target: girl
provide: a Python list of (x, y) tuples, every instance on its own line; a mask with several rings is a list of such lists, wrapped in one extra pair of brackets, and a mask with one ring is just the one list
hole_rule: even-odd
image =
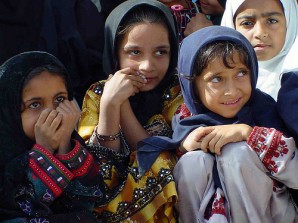
[(162, 138), (148, 138), (139, 143), (138, 159), (141, 166), (146, 161), (148, 166), (150, 159), (155, 156), (151, 151), (157, 153), (162, 149), (174, 149), (180, 146), (178, 153), (189, 151), (177, 163), (174, 169), (174, 175), (179, 197), (178, 203), (179, 219), (183, 222), (294, 222), (297, 216), (293, 203), (290, 198), (286, 187), (297, 188), (298, 184), (297, 179), (292, 178), (298, 165), (294, 140), (283, 136), (281, 132), (265, 127), (272, 127), (284, 131), (284, 127), (277, 114), (274, 100), (269, 96), (256, 89), (257, 71), (257, 59), (251, 45), (244, 36), (232, 29), (224, 27), (212, 26), (198, 31), (183, 40), (180, 50), (178, 64), (181, 85), (185, 103), (172, 121), (177, 123), (173, 135), (173, 140)]
[(0, 68), (0, 87), (1, 93), (0, 97), (1, 105), (0, 112), (1, 162), (0, 189), (0, 220), (7, 222), (61, 222), (65, 221), (78, 222), (96, 222), (91, 213), (93, 205), (92, 197), (102, 197), (99, 187), (98, 179), (93, 178), (98, 169), (93, 161), (92, 157), (80, 142), (81, 138), (74, 131), (80, 113), (76, 104), (73, 100), (73, 93), (67, 72), (62, 64), (53, 56), (44, 52), (27, 52), (15, 56), (4, 63)]
[[(173, 206), (177, 199), (175, 185), (171, 171), (175, 162), (172, 155), (167, 152), (161, 154), (157, 161), (145, 175), (140, 178), (137, 167), (135, 149), (138, 141), (152, 135), (162, 135), (169, 136), (171, 132), (170, 122), (175, 110), (182, 102), (178, 80), (175, 74), (178, 50), (178, 43), (174, 20), (170, 11), (164, 4), (154, 0), (131, 0), (123, 3), (113, 10), (107, 19), (105, 28), (104, 69), (106, 74), (112, 74), (107, 81), (101, 81), (93, 84), (87, 92), (83, 103), (81, 119), (79, 123), (79, 132), (89, 144), (101, 144), (98, 149), (91, 151), (98, 160), (107, 163), (100, 168), (104, 174), (105, 186), (109, 191), (104, 202), (98, 202), (94, 211), (99, 219), (105, 222), (120, 222), (124, 221), (141, 222), (175, 222), (173, 210)], [(122, 165), (116, 165), (111, 159), (123, 159)]]
[(236, 0), (228, 0), (226, 6), (225, 12), (223, 16), (221, 25), (230, 27), (235, 29), (242, 33), (250, 42), (253, 46), (258, 57), (259, 69), (259, 76), (257, 86), (258, 88), (272, 96), (276, 100), (281, 83), (280, 79), (282, 74), (289, 71), (298, 71), (298, 66), (296, 62), (298, 47), (298, 29), (297, 25), (298, 17), (298, 3), (294, 0), (279, 0), (281, 1), (269, 0), (262, 1), (254, 0)]

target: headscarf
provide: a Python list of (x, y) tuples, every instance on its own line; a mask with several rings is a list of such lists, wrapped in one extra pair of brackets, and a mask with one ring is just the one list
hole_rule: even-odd
[(128, 0), (119, 5), (111, 12), (106, 21), (105, 26), (105, 40), (103, 58), (103, 69), (106, 75), (113, 74), (119, 69), (118, 65), (116, 35), (119, 28), (124, 21), (127, 15), (131, 13), (131, 11), (140, 6), (148, 6), (160, 12), (163, 16), (169, 29), (170, 47), (171, 47), (170, 62), (166, 75), (159, 85), (151, 91), (147, 92), (139, 92), (136, 96), (129, 98), (134, 112), (140, 122), (144, 125), (151, 116), (161, 111), (162, 107), (162, 95), (164, 90), (170, 85), (176, 70), (178, 54), (178, 36), (175, 22), (170, 10), (167, 6), (155, 0)]
[[(296, 0), (280, 0), (283, 7), (286, 20), (287, 31), (284, 45), (280, 52), (276, 56), (269, 60), (265, 61), (259, 61), (259, 76), (258, 80), (257, 87), (258, 88), (272, 96), (276, 100), (278, 92), (280, 88), (281, 84), (281, 75), (286, 72), (298, 70), (298, 63), (296, 62), (298, 57), (298, 25), (297, 27), (298, 19), (298, 6)], [(227, 0), (225, 11), (220, 25), (230, 27), (235, 29), (234, 22), (235, 13), (236, 15), (238, 9), (245, 0)]]
[[(165, 150), (169, 150), (178, 148), (181, 141), (193, 130), (201, 126), (211, 126), (242, 123), (252, 126), (258, 125), (268, 127), (272, 127), (284, 131), (283, 125), (277, 114), (275, 102), (270, 96), (255, 88), (258, 74), (258, 65), (256, 56), (253, 48), (247, 39), (237, 31), (230, 28), (218, 26), (210, 26), (197, 31), (185, 38), (182, 43), (179, 54), (178, 67), (179, 77), (185, 104), (193, 116), (181, 120), (174, 129), (172, 139), (164, 137), (150, 137), (138, 143), (138, 150), (137, 157), (140, 174), (144, 174), (156, 159), (160, 151)], [(251, 80), (252, 94), (249, 100), (234, 118), (225, 118), (207, 109), (199, 100), (195, 92), (195, 83), (184, 76), (194, 77), (194, 67), (197, 55), (201, 48), (210, 43), (218, 41), (228, 41), (242, 45), (248, 55), (250, 75)]]
[[(27, 151), (31, 149), (35, 143), (26, 136), (23, 129), (21, 117), (22, 91), (25, 79), (32, 70), (38, 67), (46, 65), (55, 65), (65, 72), (66, 87), (69, 95), (69, 100), (73, 100), (73, 93), (70, 79), (65, 68), (57, 58), (45, 52), (33, 51), (19, 54), (4, 62), (0, 68), (0, 104), (1, 102), (0, 111), (0, 190), (0, 198), (3, 202), (5, 196), (9, 199), (14, 200), (12, 196), (7, 190), (11, 191), (17, 189), (10, 185), (10, 182), (21, 182), (24, 178), (27, 165), (28, 154)], [(4, 204), (9, 207), (8, 203)]]

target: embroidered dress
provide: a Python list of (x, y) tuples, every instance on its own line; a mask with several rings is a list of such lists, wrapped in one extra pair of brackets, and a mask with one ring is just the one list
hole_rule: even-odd
[[(135, 148), (129, 148), (126, 144), (125, 133), (134, 134), (129, 131), (127, 122), (122, 128), (120, 152), (116, 152), (111, 148), (106, 148), (100, 145), (96, 151), (92, 150), (91, 151), (99, 163), (105, 163), (100, 167), (104, 177), (105, 189), (104, 193), (105, 201), (99, 200), (94, 208), (94, 212), (98, 219), (104, 222), (137, 222), (141, 223), (150, 222), (175, 222), (174, 209), (174, 205), (177, 200), (177, 194), (173, 177), (172, 170), (175, 163), (175, 154), (170, 152), (165, 152), (160, 155), (150, 170), (143, 175), (139, 175), (138, 168), (139, 164), (136, 160), (136, 155)], [(132, 113), (141, 126), (151, 135), (171, 136), (172, 132), (171, 125), (171, 120), (177, 108), (182, 102), (182, 97), (176, 72), (178, 49), (178, 37), (176, 27), (173, 16), (167, 6), (155, 0), (129, 0), (121, 4), (112, 11), (106, 21), (105, 28), (105, 40), (103, 68), (106, 74), (115, 74), (119, 69), (118, 52), (116, 51), (119, 46), (119, 41), (117, 38), (117, 33), (120, 27), (125, 26), (128, 20), (135, 19), (134, 15), (141, 16), (148, 11), (161, 17), (165, 22), (166, 30), (169, 34), (169, 42), (170, 46), (169, 59), (169, 65), (161, 82), (153, 89), (149, 91), (142, 91), (128, 98)], [(96, 126), (100, 126), (101, 113), (99, 115), (101, 97), (105, 90), (105, 83), (102, 81), (94, 84), (90, 87), (85, 96), (82, 108), (82, 112), (78, 130), (81, 136), (89, 143), (94, 144), (98, 144), (97, 139), (93, 133)], [(117, 166), (114, 160), (124, 160), (121, 164)], [(119, 129), (119, 125), (117, 121), (116, 126)], [(141, 49), (136, 51), (144, 52)], [(158, 54), (154, 51), (154, 55)]]
[[(265, 138), (260, 136), (253, 132), (248, 142), (229, 143), (222, 148), (219, 156), (199, 151), (188, 152), (180, 158), (174, 168), (174, 176), (179, 198), (177, 206), (179, 213), (179, 221), (184, 222), (261, 222), (293, 222), (297, 219), (294, 205), (285, 186), (297, 188), (296, 182), (288, 185), (288, 180), (294, 182), (293, 176), (298, 164), (295, 157), (295, 147), (293, 139), (289, 138), (290, 144), (283, 148), (284, 140), (280, 139), (281, 133), (271, 134), (264, 131)], [(265, 126), (265, 130), (271, 127), (286, 132), (285, 127), (277, 112), (276, 103), (273, 98), (257, 89), (256, 85), (258, 73), (257, 59), (252, 46), (245, 37), (233, 29), (219, 26), (211, 26), (200, 30), (185, 38), (182, 43), (179, 54), (178, 67), (180, 82), (185, 104), (180, 107), (172, 120), (173, 134), (172, 139), (163, 137), (153, 137), (147, 138), (138, 143), (138, 159), (142, 169), (150, 166), (159, 153), (168, 150), (176, 150), (182, 141), (191, 132), (199, 127), (236, 124), (242, 123), (255, 127), (254, 131), (258, 130), (258, 126)], [(196, 82), (192, 80), (197, 74), (194, 69), (198, 54), (207, 44), (214, 45), (219, 41), (228, 41), (233, 44), (241, 45), (248, 55), (246, 65), (250, 72), (251, 95), (246, 104), (242, 106), (234, 117), (226, 118), (208, 109), (201, 101), (195, 91)], [(272, 169), (278, 174), (268, 172), (266, 168), (271, 167), (262, 162), (273, 165)], [(282, 161), (279, 173), (277, 165)], [(282, 184), (275, 184), (275, 178)], [(289, 147), (293, 147), (289, 153)], [(196, 41), (200, 39), (205, 41)]]
[[(205, 222), (224, 223), (232, 221), (237, 222), (296, 222), (298, 218), (295, 204), (288, 192), (288, 188), (297, 188), (298, 184), (298, 180), (292, 177), (296, 170), (298, 163), (298, 158), (296, 154), (296, 147), (293, 138), (287, 138), (280, 132), (274, 129), (259, 127), (254, 127), (253, 131), (250, 136), (247, 142), (231, 143), (223, 147), (221, 156), (213, 155), (200, 151), (194, 151), (184, 154), (179, 160), (174, 168), (174, 176), (176, 183), (178, 194), (181, 199), (177, 206), (182, 222)], [(189, 117), (190, 113), (183, 104), (177, 111), (175, 118), (182, 119)], [(218, 173), (222, 188), (216, 186), (213, 180), (214, 173), (213, 170), (216, 159)]]
[(94, 198), (101, 199), (102, 195), (103, 185), (98, 171), (99, 169), (92, 156), (87, 150), (81, 137), (79, 137), (76, 131), (73, 131), (71, 139), (71, 151), (66, 154), (53, 154), (31, 139), (26, 135), (23, 129), (21, 116), (22, 112), (21, 106), (24, 102), (22, 101), (21, 94), (25, 80), (34, 69), (51, 64), (61, 70), (61, 78), (65, 80), (65, 84), (67, 91), (69, 100), (73, 100), (73, 93), (67, 71), (61, 63), (53, 56), (45, 52), (32, 51), (19, 54), (6, 61), (0, 68), (0, 90), (1, 88), (0, 100), (1, 104), (0, 109), (0, 150), (1, 154), (0, 159), (0, 222), (59, 222), (95, 222), (96, 220), (92, 213), (92, 209), (94, 204)]
[[(138, 166), (136, 162), (136, 153), (131, 151), (126, 145), (124, 139), (122, 139), (123, 148), (121, 153), (114, 152), (110, 149), (102, 147), (89, 151), (94, 155), (97, 162), (101, 163), (101, 171), (104, 172), (104, 181), (107, 189), (105, 194), (106, 200), (103, 202), (98, 202), (94, 211), (97, 215), (99, 219), (105, 222), (175, 222), (173, 210), (173, 205), (176, 203), (177, 197), (174, 180), (172, 174), (172, 170), (175, 164), (175, 159), (172, 153), (166, 151), (160, 155), (152, 167), (144, 176), (140, 177), (138, 173)], [(150, 118), (144, 128), (152, 135), (170, 136), (172, 132), (170, 126), (171, 118), (177, 108), (182, 102), (182, 96), (180, 92), (180, 87), (176, 81), (176, 85), (166, 90), (163, 96), (164, 100), (162, 114), (157, 114)], [(97, 144), (95, 136), (91, 137), (95, 127), (98, 122), (98, 116), (101, 94), (104, 88), (104, 80), (91, 86), (87, 93), (83, 104), (82, 113), (79, 129), (79, 133), (86, 139), (91, 138), (89, 142), (92, 144)], [(121, 165), (116, 166), (113, 160), (120, 159), (126, 160)]]

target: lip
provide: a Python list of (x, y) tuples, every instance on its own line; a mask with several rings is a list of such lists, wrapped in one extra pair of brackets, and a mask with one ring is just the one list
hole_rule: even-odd
[(239, 103), (241, 99), (239, 96), (239, 98), (227, 101), (222, 103), (223, 105), (228, 106), (238, 106)]
[(254, 44), (254, 49), (257, 50), (264, 50), (270, 46), (266, 44), (256, 44), (255, 46)]
[(204, 7), (208, 7), (210, 5), (206, 2), (200, 1), (201, 8), (203, 6)]
[(157, 77), (146, 77), (147, 83), (146, 84), (153, 82), (156, 78)]

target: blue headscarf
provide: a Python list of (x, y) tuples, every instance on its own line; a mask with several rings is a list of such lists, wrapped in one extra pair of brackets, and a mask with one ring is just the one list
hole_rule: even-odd
[[(174, 130), (172, 139), (164, 137), (151, 137), (143, 140), (138, 143), (137, 159), (139, 166), (139, 171), (142, 176), (151, 166), (161, 151), (166, 150), (177, 149), (181, 141), (193, 130), (201, 126), (210, 126), (242, 123), (252, 126), (259, 125), (257, 126), (271, 127), (286, 132), (283, 124), (276, 111), (276, 104), (273, 98), (257, 89), (256, 84), (258, 73), (258, 62), (253, 48), (247, 39), (237, 31), (230, 28), (218, 26), (211, 26), (197, 31), (184, 39), (180, 49), (178, 63), (178, 69), (180, 82), (185, 103), (187, 107), (193, 116), (182, 120), (178, 123)], [(242, 45), (248, 55), (251, 81), (252, 93), (250, 99), (234, 118), (225, 118), (207, 109), (198, 99), (194, 89), (194, 82), (184, 76), (194, 77), (194, 66), (196, 62), (196, 58), (199, 51), (208, 44), (219, 41), (228, 41)]]

